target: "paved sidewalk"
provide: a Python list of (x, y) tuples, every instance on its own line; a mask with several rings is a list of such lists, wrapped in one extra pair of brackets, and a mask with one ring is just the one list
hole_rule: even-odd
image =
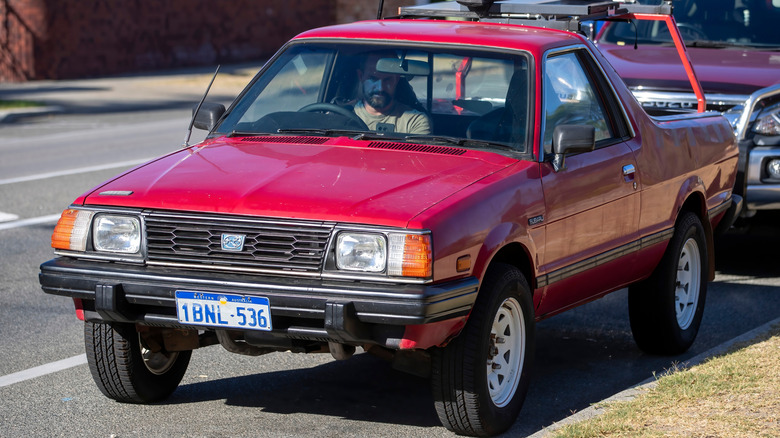
[[(0, 123), (8, 123), (21, 117), (58, 113), (88, 114), (93, 113), (113, 113), (190, 108), (197, 104), (207, 87), (216, 67), (205, 67), (170, 71), (102, 78), (53, 81), (34, 81), (23, 83), (0, 83), (0, 101), (21, 100), (41, 103), (41, 106), (0, 111)], [(209, 94), (209, 100), (229, 104), (259, 70), (263, 62), (245, 64), (222, 66)]]

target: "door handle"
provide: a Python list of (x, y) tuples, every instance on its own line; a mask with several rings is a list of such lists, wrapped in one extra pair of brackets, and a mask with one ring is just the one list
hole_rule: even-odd
[(636, 169), (633, 164), (627, 164), (629, 165), (624, 165), (622, 169), (623, 175), (625, 182), (633, 183), (633, 189), (636, 190), (637, 188), (637, 183), (635, 180), (635, 175)]

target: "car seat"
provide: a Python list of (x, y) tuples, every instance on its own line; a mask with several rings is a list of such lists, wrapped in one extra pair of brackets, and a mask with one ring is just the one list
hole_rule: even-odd
[(468, 138), (514, 144), (524, 144), (526, 135), (526, 129), (528, 98), (528, 70), (520, 69), (514, 72), (509, 84), (504, 107), (498, 108), (487, 113), (470, 123), (465, 134)]

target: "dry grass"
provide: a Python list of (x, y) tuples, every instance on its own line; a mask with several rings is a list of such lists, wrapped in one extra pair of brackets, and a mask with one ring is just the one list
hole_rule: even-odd
[(0, 110), (4, 110), (13, 109), (23, 108), (36, 107), (43, 106), (44, 104), (37, 102), (18, 100), (0, 100)]
[(555, 433), (555, 437), (567, 438), (582, 437), (686, 437), (697, 438), (780, 437), (780, 326), (776, 326), (766, 337), (727, 355), (716, 357), (700, 365), (684, 370), (673, 370), (657, 380), (657, 385), (631, 401), (612, 403), (606, 406), (604, 414), (586, 421), (566, 426)]

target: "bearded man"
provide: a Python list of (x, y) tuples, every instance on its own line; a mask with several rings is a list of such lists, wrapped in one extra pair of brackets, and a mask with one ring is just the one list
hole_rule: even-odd
[(417, 134), (431, 134), (431, 122), (427, 115), (408, 106), (396, 99), (396, 92), (400, 81), (404, 80), (397, 74), (378, 72), (376, 68), (378, 60), (386, 56), (379, 54), (370, 54), (366, 59), (362, 70), (357, 70), (358, 78), (360, 82), (361, 98), (355, 106), (354, 112), (371, 130), (379, 132), (391, 132)]

